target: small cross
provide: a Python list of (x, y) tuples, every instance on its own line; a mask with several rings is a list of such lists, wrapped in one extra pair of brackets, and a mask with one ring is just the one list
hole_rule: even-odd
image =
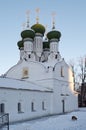
[(29, 17), (30, 11), (28, 10), (26, 11), (27, 19), (27, 28), (29, 28)]
[(36, 10), (37, 15), (36, 18), (37, 23), (39, 23), (39, 15), (38, 17), (40, 9), (38, 7)]
[(55, 17), (56, 13), (54, 11), (52, 14), (52, 18), (53, 22), (52, 20), (53, 25), (52, 29), (55, 29)]

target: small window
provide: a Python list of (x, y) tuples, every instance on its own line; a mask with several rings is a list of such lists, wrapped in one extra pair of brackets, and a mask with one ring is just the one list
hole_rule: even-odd
[(61, 68), (61, 77), (64, 77), (64, 70), (62, 65)]
[(26, 67), (27, 68), (23, 68), (23, 77), (21, 78), (28, 78), (28, 68)]
[(31, 110), (32, 112), (35, 111), (34, 106), (34, 102), (31, 102)]
[(18, 106), (18, 112), (21, 112), (21, 103), (19, 101)]
[(24, 70), (24, 75), (28, 75), (28, 71), (26, 70)]
[(45, 107), (45, 102), (43, 100), (42, 105), (42, 110), (46, 110)]
[(5, 113), (5, 104), (3, 103), (1, 104), (0, 105), (0, 113)]
[(29, 53), (28, 58), (31, 58), (31, 54), (30, 55)]
[(55, 59), (57, 59), (57, 53), (55, 56)]

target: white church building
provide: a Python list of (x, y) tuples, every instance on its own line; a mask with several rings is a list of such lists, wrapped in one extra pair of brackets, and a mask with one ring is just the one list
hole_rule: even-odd
[(77, 95), (74, 90), (74, 79), (73, 74), (71, 69), (62, 57), (59, 51), (59, 43), (61, 35), (61, 33), (55, 29), (54, 23), (52, 29), (47, 34), (45, 39), (44, 40), (45, 31), (45, 27), (41, 24), (38, 22), (35, 24), (30, 28), (28, 26), (28, 21), (27, 23), (27, 28), (22, 31), (21, 34), (21, 40), (17, 43), (20, 53), (20, 58), (17, 64), (13, 66), (2, 76), (0, 76), (0, 114), (9, 113), (9, 118), (10, 122), (24, 121), (50, 115), (61, 114), (66, 112), (70, 112), (78, 109), (78, 104)]

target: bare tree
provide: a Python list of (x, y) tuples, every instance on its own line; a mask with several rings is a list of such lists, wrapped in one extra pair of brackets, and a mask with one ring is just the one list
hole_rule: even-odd
[(74, 83), (77, 83), (81, 84), (86, 82), (86, 56), (81, 57), (77, 58), (77, 60), (76, 60), (73, 59), (69, 61), (69, 64), (72, 70), (74, 79)]
[(80, 77), (81, 81), (81, 83), (85, 83), (86, 77), (86, 57), (80, 57), (79, 62), (80, 72), (78, 72), (78, 76)]

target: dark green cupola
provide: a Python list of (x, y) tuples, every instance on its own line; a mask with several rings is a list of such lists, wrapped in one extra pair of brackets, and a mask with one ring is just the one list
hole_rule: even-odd
[(20, 49), (24, 47), (24, 45), (23, 40), (19, 41), (17, 43), (18, 48)]
[(50, 43), (48, 41), (44, 41), (43, 44), (43, 49), (49, 49), (50, 47)]
[(30, 29), (28, 30), (28, 29), (21, 32), (21, 36), (23, 39), (28, 38), (34, 39), (35, 35), (35, 32), (32, 30)]
[(52, 39), (56, 39), (60, 40), (61, 34), (60, 32), (56, 30), (53, 30), (47, 33), (47, 37), (50, 41)]

